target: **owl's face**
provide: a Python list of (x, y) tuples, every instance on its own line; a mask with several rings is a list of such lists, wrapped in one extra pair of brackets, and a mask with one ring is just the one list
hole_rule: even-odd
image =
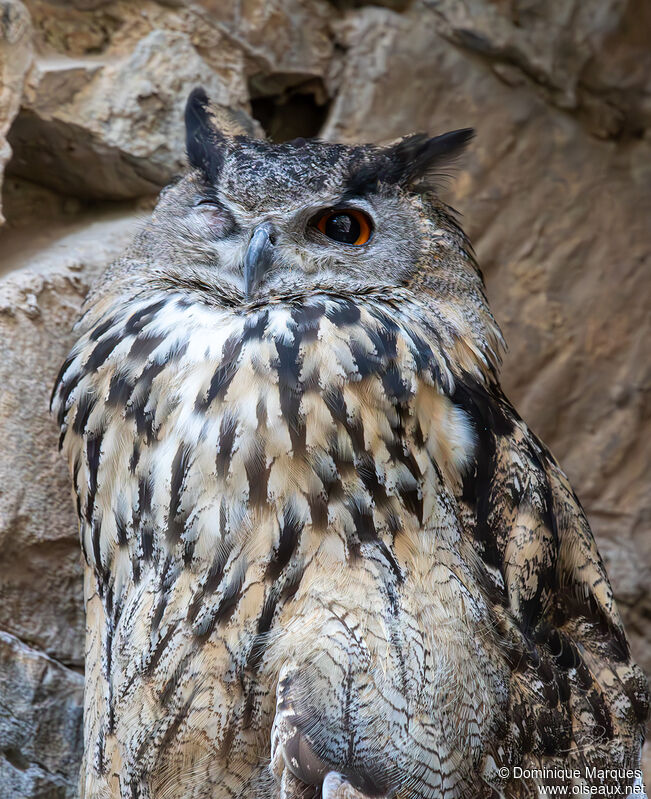
[[(147, 234), (147, 250), (155, 252), (153, 276), (169, 285), (195, 289), (207, 298), (232, 304), (259, 304), (284, 295), (322, 289), (344, 293), (385, 290), (408, 285), (422, 265), (436, 260), (437, 229), (446, 211), (430, 191), (431, 178), (445, 160), (462, 148), (472, 134), (466, 129), (432, 139), (417, 135), (390, 147), (353, 146), (301, 140), (278, 145), (242, 136), (228, 137), (219, 132), (207, 108), (205, 95), (199, 91), (192, 94), (186, 111), (188, 155), (193, 171), (163, 192)], [(439, 228), (440, 252), (450, 245)]]
[[(226, 153), (222, 173), (213, 180), (200, 172), (188, 176), (164, 197), (153, 219), (156, 227), (160, 218), (162, 240), (169, 240), (170, 267), (181, 266), (180, 280), (190, 264), (208, 286), (242, 296), (242, 301), (261, 301), (282, 292), (326, 285), (330, 288), (355, 285), (400, 285), (414, 272), (423, 253), (423, 235), (417, 210), (396, 191), (350, 195), (346, 188), (346, 174), (327, 175), (323, 163), (324, 152), (331, 157), (332, 145), (285, 145), (278, 147), (248, 142)], [(302, 181), (290, 178), (303, 156), (308, 166)]]
[(100, 314), (99, 296), (105, 295), (109, 306), (138, 297), (181, 294), (186, 302), (226, 309), (239, 316), (269, 304), (300, 303), (316, 294), (387, 303), (438, 341), (453, 372), (470, 371), (479, 376), (497, 373), (502, 340), (485, 298), (483, 281), (467, 240), (449, 208), (436, 196), (436, 179), (473, 134), (467, 128), (432, 138), (417, 134), (385, 147), (370, 145), (349, 146), (312, 140), (274, 144), (242, 135), (227, 135), (219, 127), (202, 90), (192, 92), (186, 108), (187, 148), (191, 171), (163, 191), (151, 219), (124, 258), (110, 267), (88, 302)]

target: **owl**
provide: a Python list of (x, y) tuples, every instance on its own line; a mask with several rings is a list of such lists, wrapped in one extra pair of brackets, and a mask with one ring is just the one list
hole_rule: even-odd
[(189, 171), (163, 192), (150, 220), (90, 293), (77, 328), (78, 339), (61, 369), (52, 398), (72, 479), (85, 567), (86, 661), (82, 795), (85, 799), (475, 799), (532, 797), (551, 786), (633, 788), (647, 707), (647, 683), (632, 658), (606, 573), (580, 503), (552, 455), (515, 412), (498, 385), (502, 336), (487, 304), (482, 276), (455, 214), (437, 195), (437, 178), (473, 135), (463, 129), (432, 138), (418, 133), (386, 146), (353, 146), (302, 139), (276, 144), (255, 138), (197, 88), (187, 101), (186, 118)]

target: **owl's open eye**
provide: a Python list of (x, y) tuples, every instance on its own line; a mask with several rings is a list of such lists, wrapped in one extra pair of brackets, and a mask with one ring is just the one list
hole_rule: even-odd
[(318, 230), (330, 239), (343, 244), (358, 246), (366, 244), (372, 236), (373, 228), (370, 217), (364, 212), (358, 209), (348, 208), (334, 208), (322, 213), (315, 218), (312, 223)]

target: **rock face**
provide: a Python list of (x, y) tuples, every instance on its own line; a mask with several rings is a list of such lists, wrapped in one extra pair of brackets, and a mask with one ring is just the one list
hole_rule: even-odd
[[(17, 0), (4, 0), (0, 5), (0, 181), (7, 161), (11, 158), (12, 151), (7, 141), (6, 136), (20, 106), (25, 74), (32, 60), (32, 32), (30, 18), (25, 6)], [(5, 221), (2, 212), (2, 204), (0, 200), (0, 225)]]
[(84, 198), (121, 199), (151, 194), (183, 168), (184, 135), (183, 120), (184, 99), (196, 85), (204, 85), (216, 102), (238, 105), (242, 103), (198, 54), (187, 34), (179, 31), (153, 30), (135, 44), (133, 51), (115, 63), (97, 59), (58, 57), (37, 59), (27, 81), (21, 112), (11, 128), (9, 140), (14, 152), (12, 172), (61, 192)]
[(5, 797), (59, 797), (74, 795), (74, 776), (82, 740), (83, 692), (83, 675), (64, 666), (46, 655), (27, 646), (14, 636), (0, 631), (0, 694), (3, 706), (10, 708), (11, 713), (0, 713), (0, 740), (3, 756), (0, 760), (0, 784)]
[(55, 231), (42, 252), (21, 257), (24, 267), (0, 281), (0, 336), (3, 343), (0, 364), (0, 438), (3, 456), (0, 470), (0, 716), (0, 795), (4, 797), (74, 797), (82, 738), (83, 649), (84, 625), (79, 550), (66, 470), (57, 457), (57, 433), (47, 412), (50, 391), (58, 369), (57, 361), (64, 357), (73, 339), (71, 329), (90, 281), (124, 246), (136, 230), (137, 217), (109, 212)]
[(473, 124), (479, 134), (444, 194), (462, 213), (484, 271), (492, 306), (511, 348), (504, 364), (504, 388), (522, 415), (558, 456), (585, 506), (614, 585), (638, 662), (651, 673), (651, 509), (646, 451), (651, 432), (649, 411), (651, 255), (651, 55), (648, 44), (649, 5), (628, 0), (555, 0), (542, 4), (464, 0), (365, 3), (354, 0), (256, 0), (246, 3), (102, 0), (0, 0), (0, 173), (4, 167), (3, 208), (7, 221), (0, 233), (0, 385), (0, 748), (0, 796), (74, 798), (81, 737), (80, 693), (83, 680), (83, 614), (77, 534), (65, 467), (55, 452), (57, 433), (46, 409), (55, 373), (72, 340), (71, 327), (90, 282), (121, 250), (151, 206), (153, 196), (183, 165), (182, 107), (189, 89), (201, 83), (216, 101), (253, 114), (275, 137), (315, 134), (331, 139), (384, 141), (419, 129), (437, 133)]

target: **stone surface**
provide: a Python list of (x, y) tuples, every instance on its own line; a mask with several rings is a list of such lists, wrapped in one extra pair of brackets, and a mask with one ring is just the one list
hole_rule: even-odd
[(328, 67), (333, 51), (333, 43), (328, 24), (333, 14), (329, 4), (315, 0), (253, 0), (245, 3), (226, 3), (221, 0), (198, 0), (195, 6), (205, 10), (205, 17), (210, 24), (216, 25), (239, 45), (252, 62), (251, 70), (266, 73), (282, 73), (301, 76), (322, 76)]
[(488, 3), (483, 0), (425, 0), (438, 17), (438, 31), (463, 48), (493, 62), (496, 71), (506, 76), (518, 70), (540, 89), (546, 98), (559, 107), (577, 113), (586, 120), (592, 132), (603, 138), (639, 133), (649, 126), (651, 111), (651, 52), (648, 46), (648, 33), (651, 29), (651, 5), (633, 0), (602, 0), (593, 4), (577, 0), (549, 0), (545, 3), (505, 2)]
[(37, 252), (17, 251), (9, 236), (4, 238), (10, 267), (19, 268), (0, 284), (0, 340), (4, 341), (0, 363), (0, 439), (4, 456), (0, 468), (0, 627), (63, 662), (83, 666), (83, 616), (80, 561), (76, 521), (70, 497), (68, 478), (57, 455), (57, 432), (48, 412), (49, 397), (60, 364), (73, 340), (72, 327), (90, 282), (120, 251), (135, 232), (137, 217), (111, 214), (64, 223)]
[[(83, 675), (62, 666), (47, 656), (28, 647), (16, 637), (0, 631), (0, 763), (0, 782), (3, 797), (14, 799), (21, 797), (50, 797), (58, 799), (72, 799), (76, 794), (76, 766), (82, 737), (83, 697)], [(2, 712), (9, 707), (10, 713)]]
[[(76, 796), (76, 772), (80, 755), (84, 622), (80, 558), (76, 522), (65, 469), (57, 455), (57, 430), (48, 413), (49, 397), (59, 364), (74, 338), (71, 329), (91, 280), (117, 255), (132, 237), (139, 222), (137, 214), (116, 212), (62, 216), (47, 231), (37, 231), (28, 224), (6, 232), (2, 240), (3, 268), (11, 274), (0, 283), (0, 339), (3, 343), (0, 365), (0, 438), (3, 456), (0, 466), (0, 731), (0, 796), (62, 799)], [(37, 197), (51, 212), (55, 197)], [(27, 194), (36, 208), (34, 191)]]
[[(28, 11), (22, 3), (17, 0), (1, 0), (0, 5), (0, 187), (5, 166), (13, 153), (6, 136), (20, 106), (24, 77), (32, 59), (32, 30)], [(0, 225), (5, 221), (2, 212), (2, 203), (0, 199)]]
[[(585, 506), (608, 568), (638, 661), (651, 674), (651, 504), (648, 475), (651, 272), (651, 134), (651, 52), (648, 47), (651, 6), (636, 0), (552, 0), (548, 4), (516, 0), (388, 0), (370, 5), (360, 0), (247, 0), (246, 4), (213, 1), (29, 0), (0, 0), (4, 35), (0, 47), (0, 166), (11, 156), (2, 136), (16, 149), (7, 166), (3, 197), (7, 222), (0, 234), (0, 449), (0, 627), (0, 727), (0, 796), (46, 798), (73, 796), (79, 741), (71, 732), (78, 709), (83, 627), (77, 535), (65, 468), (56, 453), (56, 430), (46, 411), (52, 381), (72, 338), (70, 328), (90, 281), (120, 250), (150, 207), (152, 196), (183, 163), (182, 109), (188, 89), (202, 82), (215, 99), (252, 113), (276, 136), (319, 134), (329, 139), (385, 141), (418, 129), (435, 133), (472, 124), (478, 136), (442, 192), (462, 214), (485, 274), (490, 300), (510, 346), (504, 365), (504, 388), (522, 415), (558, 456)], [(42, 673), (48, 689), (40, 695), (32, 686)]]
[(28, 79), (22, 109), (12, 127), (9, 140), (15, 152), (11, 168), (13, 173), (73, 196), (112, 199), (130, 198), (156, 192), (183, 168), (184, 145), (183, 110), (186, 97), (195, 86), (203, 85), (216, 102), (237, 107), (241, 105), (217, 74), (202, 60), (185, 33), (174, 31), (154, 30), (137, 43), (129, 56), (114, 63), (102, 60), (56, 57), (37, 59)]

